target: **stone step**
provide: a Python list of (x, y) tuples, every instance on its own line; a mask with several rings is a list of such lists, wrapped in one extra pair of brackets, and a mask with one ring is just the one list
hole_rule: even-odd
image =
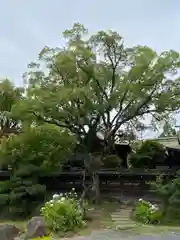
[(116, 219), (116, 217), (125, 218), (123, 217), (128, 218), (131, 216), (131, 212), (126, 214), (122, 213), (123, 214), (119, 213), (115, 213), (111, 214), (111, 217), (115, 217)]
[(116, 219), (130, 219), (130, 216), (124, 216), (118, 215), (120, 216), (115, 216), (111, 215), (111, 218)]
[(117, 229), (126, 229), (131, 228), (135, 226), (135, 224), (131, 219), (131, 217), (132, 209), (127, 209), (121, 208), (123, 209), (117, 209), (115, 212), (111, 213), (111, 218), (113, 222), (114, 222), (117, 227)]
[(125, 222), (127, 222), (131, 220), (129, 218), (125, 219), (117, 218), (112, 218), (112, 221)]
[(122, 212), (114, 212), (116, 213), (112, 213), (111, 215), (116, 216), (130, 216), (131, 214), (131, 212), (124, 212), (126, 213)]
[(127, 216), (123, 215), (111, 215), (112, 218), (123, 218), (121, 219), (126, 218), (124, 219), (128, 218), (126, 219), (130, 218), (130, 215), (125, 215)]

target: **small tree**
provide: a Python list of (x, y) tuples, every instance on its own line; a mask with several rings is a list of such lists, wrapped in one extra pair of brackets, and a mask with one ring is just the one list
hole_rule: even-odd
[(32, 128), (26, 128), (22, 133), (17, 136), (12, 136), (7, 139), (3, 139), (0, 146), (0, 154), (1, 164), (7, 164), (12, 166), (12, 171), (17, 174), (17, 171), (25, 171), (27, 175), (32, 165), (35, 175), (36, 172), (33, 166), (37, 166), (37, 171), (42, 172), (46, 171), (51, 172), (57, 170), (61, 170), (61, 165), (62, 167), (64, 161), (67, 161), (68, 157), (72, 153), (75, 143), (75, 139), (73, 135), (69, 134), (67, 130), (63, 130), (56, 127), (56, 126), (44, 124), (44, 125), (38, 127)]
[(12, 113), (12, 110), (16, 103), (23, 99), (22, 98), (23, 88), (18, 88), (14, 86), (13, 85), (8, 79), (4, 79), (0, 81), (0, 138), (3, 136), (7, 136), (10, 134), (17, 134), (19, 131), (21, 127), (21, 122), (18, 120), (20, 119), (15, 118)]
[(45, 124), (39, 127), (26, 129), (21, 133), (2, 140), (0, 147), (0, 163), (4, 165), (11, 165), (10, 180), (0, 182), (0, 201), (1, 209), (7, 206), (11, 214), (17, 213), (21, 215), (24, 214), (26, 215), (31, 214), (33, 209), (37, 208), (38, 204), (44, 200), (46, 196), (46, 186), (39, 183), (40, 177), (45, 176), (50, 176), (55, 172), (60, 172), (63, 165), (67, 160), (71, 153), (72, 153), (75, 142), (75, 138), (67, 132), (55, 126), (49, 126)]

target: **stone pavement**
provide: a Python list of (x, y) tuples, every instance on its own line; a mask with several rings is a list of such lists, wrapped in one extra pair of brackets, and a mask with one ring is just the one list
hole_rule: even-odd
[(132, 208), (126, 205), (122, 205), (120, 208), (116, 209), (116, 211), (112, 213), (111, 214), (111, 218), (113, 222), (115, 225), (116, 230), (126, 230), (134, 228), (137, 225), (131, 220), (130, 220), (131, 218)]
[(98, 230), (100, 231), (96, 231), (92, 232), (90, 236), (82, 237), (80, 236), (71, 238), (70, 240), (179, 240), (180, 238), (180, 234), (176, 233), (164, 233), (156, 235), (151, 236), (149, 235), (142, 235), (127, 233), (128, 232), (124, 233), (119, 231), (105, 230)]

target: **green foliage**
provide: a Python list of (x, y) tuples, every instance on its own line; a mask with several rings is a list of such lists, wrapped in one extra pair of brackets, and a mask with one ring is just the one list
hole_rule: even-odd
[(18, 177), (11, 177), (10, 180), (0, 182), (0, 200), (1, 212), (2, 214), (4, 209), (8, 209), (8, 211), (6, 211), (6, 217), (26, 217), (30, 215), (38, 205), (39, 204), (45, 199), (46, 191), (46, 187), (37, 183), (30, 178), (23, 179)]
[(180, 216), (179, 212), (180, 208), (180, 177), (179, 170), (178, 172), (174, 179), (168, 179), (161, 176), (159, 178), (158, 176), (156, 181), (151, 183), (151, 187), (155, 190), (161, 198), (162, 207), (163, 213), (163, 222), (172, 224), (178, 224), (179, 226), (180, 220)]
[(139, 199), (139, 201), (136, 205), (134, 212), (134, 216), (136, 220), (141, 222), (145, 224), (159, 224), (162, 218), (162, 213), (160, 209), (155, 205), (151, 204), (151, 203), (146, 201), (142, 199)]
[(10, 180), (1, 182), (0, 185), (0, 205), (2, 210), (4, 206), (9, 208), (9, 213), (13, 215), (26, 216), (30, 215), (38, 205), (44, 201), (46, 197), (46, 187), (38, 182), (41, 176), (48, 176), (53, 174), (53, 171), (61, 171), (61, 168), (69, 155), (73, 149), (75, 141), (73, 136), (69, 135), (67, 131), (62, 131), (58, 128), (53, 126), (43, 125), (35, 128), (27, 128), (23, 133), (3, 139), (0, 148), (1, 165), (9, 165), (12, 167)]
[(77, 228), (84, 226), (85, 222), (83, 220), (84, 216), (84, 212), (81, 208), (79, 202), (77, 198), (77, 195), (74, 190), (73, 191), (65, 195), (61, 194), (60, 195), (56, 194), (52, 197), (54, 198), (48, 202), (45, 203), (41, 210), (42, 215), (45, 217), (45, 220), (49, 228), (54, 232), (64, 232), (76, 230), (74, 229)]
[(174, 179), (167, 181), (164, 182), (161, 178), (159, 181), (159, 179), (155, 182), (151, 183), (151, 185), (157, 192), (160, 196), (161, 196), (164, 208), (165, 213), (166, 212), (173, 208), (176, 209), (180, 209), (180, 178), (179, 171), (178, 173)]
[(130, 161), (133, 167), (139, 168), (143, 167), (144, 168), (154, 168), (154, 163), (159, 160), (163, 160), (165, 156), (165, 151), (164, 146), (159, 143), (154, 141), (146, 140), (148, 141), (144, 141), (139, 148), (137, 148), (135, 153), (132, 153), (131, 158), (130, 156)]
[(58, 168), (58, 172), (59, 171), (64, 162), (72, 152), (73, 148), (75, 144), (75, 138), (66, 131), (63, 131), (55, 126), (43, 125), (38, 127), (30, 128), (25, 129), (24, 132), (16, 136), (12, 136), (3, 140), (0, 147), (0, 152), (1, 164), (11, 165), (16, 175), (24, 176), (34, 174), (40, 174), (44, 172), (50, 172)]
[(120, 167), (122, 163), (122, 159), (116, 155), (107, 155), (109, 156), (105, 156), (103, 159), (103, 167), (108, 168), (115, 168)]
[(18, 117), (18, 119), (13, 116), (12, 110), (17, 103), (22, 99), (23, 88), (19, 88), (14, 86), (8, 79), (2, 79), (4, 80), (0, 80), (0, 137), (10, 135), (8, 134), (14, 133), (16, 134), (20, 129), (20, 122)]
[[(143, 46), (138, 46), (131, 48), (126, 48), (124, 44), (123, 39), (117, 32), (109, 31), (100, 31), (90, 37), (86, 28), (80, 24), (74, 24), (71, 30), (66, 30), (63, 34), (67, 44), (62, 48), (54, 48), (46, 47), (40, 52), (38, 60), (34, 63), (29, 64), (29, 70), (24, 76), (28, 86), (26, 99), (19, 105), (17, 111), (20, 116), (38, 121), (48, 122), (67, 129), (76, 134), (79, 140), (83, 140), (85, 136), (88, 140), (88, 150), (93, 142), (94, 137), (99, 130), (103, 128), (105, 139), (109, 145), (113, 142), (115, 134), (120, 129), (124, 129), (130, 122), (133, 127), (142, 122), (143, 117), (151, 115), (153, 120), (160, 120), (166, 118), (170, 113), (179, 109), (180, 103), (180, 81), (178, 73), (180, 65), (180, 54), (172, 50), (163, 52), (158, 54), (150, 48)], [(116, 113), (113, 117), (111, 115), (112, 111)]]

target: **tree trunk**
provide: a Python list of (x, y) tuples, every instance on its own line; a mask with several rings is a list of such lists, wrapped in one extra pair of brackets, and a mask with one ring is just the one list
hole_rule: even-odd
[(100, 195), (99, 180), (99, 176), (97, 172), (94, 172), (92, 175), (92, 182), (93, 180), (92, 185), (93, 201), (96, 205), (97, 204), (100, 202)]

